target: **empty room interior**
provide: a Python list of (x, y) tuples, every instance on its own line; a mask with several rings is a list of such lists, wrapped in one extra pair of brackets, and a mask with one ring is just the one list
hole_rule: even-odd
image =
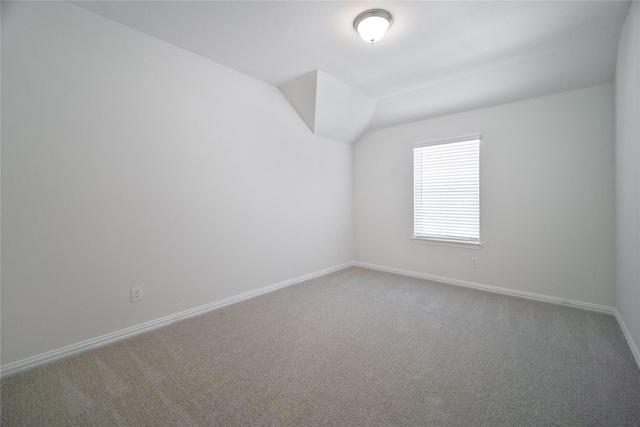
[(640, 1), (482, 1), (476, 2), (246, 1), (1, 2), (1, 423), (7, 426), (77, 425), (82, 426), (239, 425), (640, 426)]

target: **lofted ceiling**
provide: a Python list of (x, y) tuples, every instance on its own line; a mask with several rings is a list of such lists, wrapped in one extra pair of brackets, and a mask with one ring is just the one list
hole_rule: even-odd
[[(609, 82), (614, 80), (618, 39), (630, 3), (619, 1), (400, 1), (378, 2), (342, 1), (120, 1), (111, 2), (90, 1), (73, 4), (268, 83), (280, 87), (315, 70), (320, 70), (377, 101), (372, 117), (364, 130), (378, 129), (445, 114), (494, 105)], [(365, 44), (352, 27), (353, 20), (360, 12), (372, 8), (384, 8), (393, 15), (394, 21), (386, 36), (375, 45)]]

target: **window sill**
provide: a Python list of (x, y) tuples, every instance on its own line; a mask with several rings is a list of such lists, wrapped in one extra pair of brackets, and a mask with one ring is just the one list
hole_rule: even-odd
[(416, 243), (432, 245), (454, 247), (470, 249), (479, 250), (483, 247), (482, 243), (463, 242), (442, 240), (423, 238), (412, 237), (413, 242)]

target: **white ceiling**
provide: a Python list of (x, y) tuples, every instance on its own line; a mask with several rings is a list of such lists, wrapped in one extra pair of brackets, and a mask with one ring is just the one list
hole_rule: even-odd
[[(110, 2), (73, 2), (83, 8), (276, 86), (318, 69), (378, 100), (369, 130), (386, 127), (448, 113), (483, 107), (613, 81), (618, 39), (630, 2), (612, 1), (489, 1), (459, 2), (431, 1), (348, 2), (330, 1), (120, 1)], [(375, 45), (365, 44), (352, 27), (353, 19), (361, 12), (371, 8), (384, 8), (393, 15), (394, 23), (385, 37)]]

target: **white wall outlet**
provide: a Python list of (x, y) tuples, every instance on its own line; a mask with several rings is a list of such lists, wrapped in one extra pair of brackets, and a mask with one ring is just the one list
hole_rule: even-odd
[(479, 261), (478, 257), (472, 257), (471, 262), (471, 266), (475, 268), (478, 268), (479, 266)]
[(132, 303), (135, 302), (142, 300), (142, 287), (140, 286), (132, 288), (131, 289), (131, 301)]

